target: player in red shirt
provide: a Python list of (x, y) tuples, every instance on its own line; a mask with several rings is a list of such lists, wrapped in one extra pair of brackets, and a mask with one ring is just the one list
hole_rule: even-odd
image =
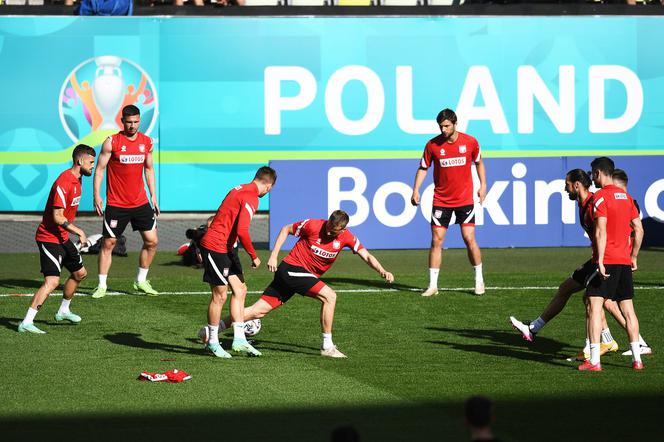
[(632, 352), (633, 368), (637, 370), (643, 369), (639, 338), (639, 326), (632, 300), (634, 294), (632, 272), (637, 271), (637, 258), (643, 238), (643, 230), (639, 215), (632, 198), (627, 192), (613, 184), (614, 162), (610, 159), (605, 157), (595, 158), (591, 164), (593, 181), (600, 190), (596, 192), (593, 205), (593, 217), (595, 224), (594, 238), (597, 250), (597, 261), (599, 277), (590, 280), (585, 293), (589, 298), (589, 318), (588, 329), (590, 337), (590, 358), (577, 368), (583, 371), (601, 371), (599, 344), (601, 329), (601, 313), (604, 299), (611, 299), (617, 302), (626, 320), (626, 326)]
[(276, 172), (271, 167), (260, 167), (251, 183), (236, 186), (226, 196), (217, 211), (208, 229), (200, 242), (202, 256), (205, 270), (203, 280), (209, 284), (212, 292), (208, 310), (208, 341), (205, 347), (218, 357), (227, 358), (232, 357), (220, 345), (218, 337), (218, 328), (222, 309), (227, 297), (227, 288), (229, 284), (232, 289), (230, 308), (231, 317), (235, 319), (233, 323), (234, 335), (232, 346), (233, 351), (246, 353), (252, 356), (258, 356), (262, 354), (247, 342), (244, 332), (244, 303), (247, 290), (240, 261), (237, 252), (236, 246), (239, 241), (252, 260), (252, 267), (257, 268), (261, 262), (254, 249), (249, 232), (249, 227), (253, 216), (258, 208), (259, 198), (265, 196), (276, 182)]
[[(160, 212), (156, 194), (154, 165), (152, 153), (153, 147), (152, 139), (139, 131), (140, 123), (140, 110), (135, 105), (127, 105), (122, 110), (123, 130), (107, 138), (103, 143), (94, 178), (94, 203), (97, 214), (104, 217), (102, 243), (99, 255), (99, 283), (92, 296), (94, 298), (104, 297), (107, 289), (107, 278), (112, 262), (112, 252), (117, 240), (121, 236), (130, 221), (134, 231), (139, 231), (143, 241), (143, 245), (139, 255), (139, 266), (136, 280), (133, 289), (154, 297), (159, 293), (153, 288), (147, 278), (150, 265), (155, 255), (158, 241), (156, 219)], [(104, 209), (100, 191), (104, 174), (107, 170), (106, 205)], [(149, 202), (145, 191), (144, 174), (151, 197)]]
[[(319, 219), (307, 219), (283, 226), (278, 236), (267, 264), (269, 270), (276, 273), (270, 285), (266, 288), (262, 297), (251, 306), (245, 309), (244, 317), (245, 321), (261, 318), (285, 303), (296, 293), (317, 299), (322, 302), (320, 317), (322, 336), (321, 356), (343, 358), (347, 357), (332, 342), (332, 329), (337, 296), (333, 289), (324, 283), (320, 278), (334, 263), (343, 247), (348, 247), (390, 284), (394, 281), (393, 275), (384, 269), (378, 260), (367, 251), (358, 239), (346, 227), (349, 220), (348, 214), (341, 210), (335, 210), (327, 220)], [(300, 238), (287, 256), (277, 265), (279, 252), (289, 234)], [(230, 318), (226, 318), (220, 324), (222, 330)]]
[(18, 332), (45, 333), (34, 325), (34, 318), (47, 298), (59, 286), (62, 265), (71, 273), (63, 287), (63, 299), (55, 318), (57, 322), (67, 321), (73, 323), (81, 322), (81, 317), (70, 311), (70, 303), (81, 280), (85, 278), (87, 273), (78, 250), (69, 237), (70, 232), (76, 234), (83, 245), (87, 240), (84, 231), (73, 224), (81, 198), (81, 178), (92, 174), (95, 158), (94, 148), (82, 144), (75, 147), (72, 154), (73, 166), (61, 173), (52, 186), (44, 211), (42, 221), (38, 227), (35, 237), (40, 255), (41, 272), (44, 276), (44, 282), (34, 295), (29, 309), (25, 317), (18, 327)]
[(482, 271), (481, 252), (475, 238), (475, 207), (471, 164), (475, 163), (480, 184), (477, 194), (481, 205), (486, 195), (486, 171), (477, 140), (472, 136), (456, 131), (457, 115), (450, 109), (443, 109), (436, 118), (442, 134), (432, 139), (426, 144), (419, 168), (416, 173), (411, 201), (413, 205), (420, 205), (420, 188), (426, 176), (428, 168), (433, 164), (435, 186), (431, 222), (432, 239), (429, 254), (429, 286), (422, 296), (431, 296), (438, 293), (438, 278), (442, 257), (442, 249), (447, 229), (454, 214), (456, 223), (461, 225), (461, 233), (468, 252), (469, 259), (475, 270), (475, 294), (482, 295), (485, 291)]

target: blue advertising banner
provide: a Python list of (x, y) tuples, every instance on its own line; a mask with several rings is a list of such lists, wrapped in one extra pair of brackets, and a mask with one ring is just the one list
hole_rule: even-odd
[[(416, 159), (427, 139), (438, 132), (434, 116), (445, 106), (457, 110), (460, 129), (478, 137), (485, 157), (539, 157), (593, 155), (663, 155), (664, 149), (664, 58), (660, 49), (664, 36), (664, 17), (115, 17), (0, 17), (0, 80), (3, 106), (0, 110), (0, 211), (41, 211), (52, 182), (69, 163), (72, 146), (80, 142), (97, 146), (120, 126), (119, 109), (131, 103), (142, 109), (142, 130), (154, 138), (159, 200), (164, 211), (212, 211), (230, 187), (250, 179), (256, 168), (273, 160), (302, 159)], [(92, 181), (85, 180), (81, 210), (92, 210)], [(266, 198), (259, 208), (268, 209)]]
[[(433, 196), (432, 172), (428, 173), (427, 179), (422, 187), (422, 203), (418, 208), (411, 205), (412, 184), (419, 164), (418, 160), (352, 160), (348, 161), (275, 161), (271, 163), (279, 175), (279, 181), (273, 189), (270, 213), (270, 243), (271, 247), (281, 227), (289, 223), (309, 218), (325, 218), (334, 210), (341, 208), (350, 214), (349, 228), (370, 249), (407, 249), (428, 248), (431, 240), (430, 219)], [(578, 210), (576, 202), (569, 199), (564, 187), (565, 174), (571, 169), (580, 168), (587, 171), (592, 157), (558, 157), (554, 158), (486, 159), (488, 191), (483, 205), (476, 204), (476, 237), (481, 247), (583, 246), (590, 243), (578, 223)], [(663, 157), (617, 157), (615, 166), (626, 170), (629, 176), (629, 193), (639, 202), (647, 237), (651, 234), (650, 243), (664, 244), (664, 182)], [(445, 247), (464, 247), (458, 227), (452, 225), (445, 241)], [(290, 248), (294, 242), (292, 237), (285, 247)]]

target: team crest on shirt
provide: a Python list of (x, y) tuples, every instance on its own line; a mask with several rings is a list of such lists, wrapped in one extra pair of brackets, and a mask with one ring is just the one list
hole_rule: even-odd
[(441, 148), (440, 151), (440, 155), (443, 156), (445, 155), (445, 149)]
[(466, 149), (466, 145), (461, 145), (463, 146), (459, 146), (459, 153), (466, 153), (467, 147)]
[(333, 243), (333, 248), (335, 249), (339, 249), (340, 247), (340, 241), (336, 240), (334, 240)]
[(223, 272), (224, 277), (228, 277), (229, 273), (229, 268), (225, 268), (224, 267)]
[(145, 153), (145, 145), (143, 144), (139, 144), (139, 151), (143, 153), (144, 151)]

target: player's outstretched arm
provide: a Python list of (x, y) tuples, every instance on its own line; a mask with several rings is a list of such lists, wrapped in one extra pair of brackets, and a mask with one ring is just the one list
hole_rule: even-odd
[(395, 280), (393, 274), (385, 270), (377, 259), (366, 250), (363, 248), (357, 252), (360, 257), (372, 268), (378, 272), (384, 280), (385, 279), (388, 283), (391, 283)]
[(283, 226), (275, 241), (275, 244), (267, 263), (268, 269), (272, 272), (276, 272), (277, 267), (278, 263), (278, 255), (280, 250), (287, 238), (289, 234), (293, 234), (293, 224), (290, 224)]
[(146, 158), (144, 172), (151, 197), (151, 201), (154, 211), (157, 216), (160, 214), (160, 209), (158, 203), (156, 191), (156, 180), (152, 152), (148, 152)]
[(632, 246), (631, 259), (632, 263), (631, 265), (632, 271), (636, 271), (638, 267), (637, 264), (637, 258), (639, 251), (641, 247), (644, 234), (644, 230), (640, 219), (641, 218), (637, 217), (631, 220), (631, 226), (634, 232), (634, 238)]
[(111, 138), (109, 136), (102, 145), (101, 152), (98, 159), (93, 181), (93, 195), (94, 205), (96, 212), (101, 217), (104, 209), (103, 205), (103, 201), (100, 194), (101, 185), (108, 162), (111, 156), (112, 150)]
[(87, 237), (84, 231), (80, 228), (69, 222), (67, 218), (64, 215), (64, 208), (53, 208), (53, 217), (55, 224), (56, 224), (71, 233), (76, 234), (79, 238), (80, 243), (83, 244), (87, 242)]
[(481, 157), (476, 164), (476, 168), (478, 176), (480, 182), (480, 186), (478, 190), (478, 195), (480, 204), (483, 204), (484, 200), (486, 196), (487, 189), (486, 174), (486, 168)]

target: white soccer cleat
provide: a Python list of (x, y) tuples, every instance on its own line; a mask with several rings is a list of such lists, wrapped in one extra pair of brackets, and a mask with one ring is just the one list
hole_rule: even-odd
[(476, 296), (477, 295), (484, 295), (485, 293), (485, 286), (483, 281), (481, 282), (477, 282), (476, 280), (474, 292)]
[(203, 344), (207, 344), (209, 340), (209, 331), (207, 326), (205, 326), (198, 330), (198, 336), (200, 340)]
[(438, 294), (438, 288), (436, 287), (430, 287), (427, 289), (422, 293), (421, 292), (421, 296), (426, 297), (430, 297)]
[[(641, 355), (649, 355), (653, 353), (652, 348), (648, 346), (645, 346), (641, 345), (640, 347), (641, 351)], [(632, 356), (632, 352), (631, 349), (622, 353), (623, 356)]]
[(532, 342), (534, 338), (533, 334), (530, 330), (529, 325), (522, 322), (518, 320), (514, 317), (510, 315), (510, 321), (513, 327), (520, 332), (523, 338), (527, 341)]
[(325, 349), (321, 349), (321, 356), (333, 358), (347, 358), (347, 356), (338, 350), (336, 346), (334, 346), (326, 350)]

